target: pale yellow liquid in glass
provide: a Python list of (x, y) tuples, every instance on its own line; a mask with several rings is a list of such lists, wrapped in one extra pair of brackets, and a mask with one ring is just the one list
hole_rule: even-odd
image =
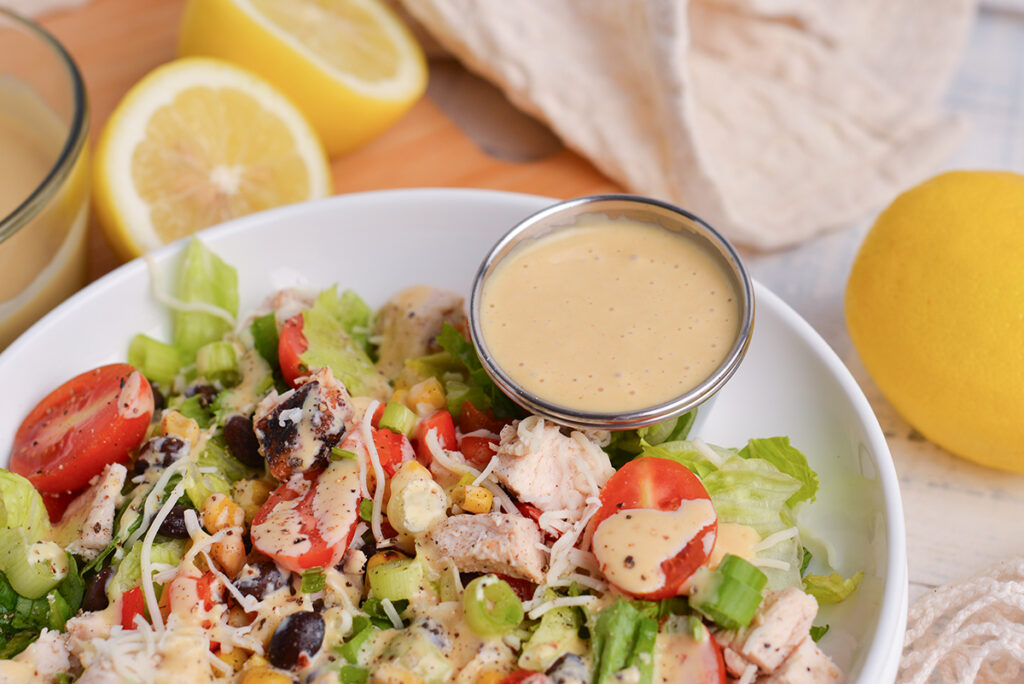
[[(0, 245), (0, 351), (35, 321), (85, 283), (85, 241), (88, 212), (88, 161), (84, 150), (69, 175), (30, 221)], [(0, 77), (0, 220), (5, 219), (35, 191), (55, 165), (68, 134), (68, 127), (29, 87), (8, 77)]]

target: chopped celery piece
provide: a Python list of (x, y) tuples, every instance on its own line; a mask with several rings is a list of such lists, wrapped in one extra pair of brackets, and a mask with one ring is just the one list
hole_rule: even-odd
[(369, 679), (370, 670), (366, 668), (360, 667), (353, 665), (343, 665), (338, 672), (338, 676), (340, 684), (365, 684)]
[(499, 636), (516, 628), (524, 619), (524, 610), (521, 602), (509, 584), (493, 575), (487, 575), (473, 579), (466, 587), (463, 596), (463, 608), (465, 619), (473, 631), (480, 636)]
[(128, 363), (141, 371), (144, 376), (151, 381), (161, 385), (170, 386), (179, 372), (183, 364), (181, 352), (177, 347), (159, 341), (143, 334), (137, 334), (130, 343), (128, 354)]
[[(192, 239), (185, 250), (179, 267), (176, 297), (183, 302), (213, 306), (233, 316), (237, 316), (239, 301), (237, 271), (207, 248), (197, 239)], [(222, 317), (202, 311), (176, 311), (174, 315), (174, 344), (182, 353), (184, 362), (188, 363), (194, 360), (197, 350), (205, 344), (221, 339), (233, 326)]]
[(704, 568), (699, 569), (694, 582), (696, 589), (689, 598), (691, 607), (725, 629), (738, 629), (749, 624), (763, 598), (761, 591), (767, 581), (767, 577), (758, 569), (748, 562), (731, 554), (727, 554), (718, 568), (712, 572)]
[(322, 568), (311, 568), (304, 571), (301, 576), (301, 585), (300, 589), (301, 593), (316, 593), (323, 590), (326, 582), (326, 578)]
[(408, 437), (412, 435), (412, 432), (416, 425), (418, 418), (416, 414), (401, 402), (393, 401), (389, 401), (386, 405), (379, 421), (379, 427), (388, 429), (396, 433), (403, 434)]
[(402, 558), (376, 565), (367, 570), (367, 577), (372, 594), (377, 598), (395, 601), (409, 599), (419, 591), (423, 578), (423, 569), (421, 564), (415, 560)]
[(362, 499), (359, 504), (359, 517), (364, 521), (370, 522), (372, 518), (373, 503), (371, 499)]
[(254, 319), (250, 327), (253, 338), (255, 348), (261, 356), (277, 373), (279, 369), (278, 346), (279, 339), (275, 314), (271, 312)]
[(219, 381), (224, 385), (235, 385), (240, 379), (238, 364), (239, 360), (237, 350), (232, 343), (221, 340), (208, 343), (199, 348), (196, 353), (196, 366), (198, 374), (212, 381)]

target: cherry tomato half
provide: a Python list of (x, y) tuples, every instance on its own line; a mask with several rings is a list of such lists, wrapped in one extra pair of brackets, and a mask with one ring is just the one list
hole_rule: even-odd
[(308, 471), (300, 477), (293, 477), (273, 491), (254, 517), (251, 532), (253, 546), (285, 569), (298, 573), (313, 567), (331, 567), (340, 561), (352, 538), (357, 523), (360, 497), (358, 465), (353, 458), (331, 463), (327, 469), (319, 472)]
[(497, 440), (479, 436), (464, 436), (461, 441), (459, 448), (469, 463), (476, 468), (481, 469), (485, 468), (496, 452)]
[(310, 371), (301, 360), (301, 356), (308, 348), (308, 343), (303, 332), (304, 319), (300, 312), (286, 321), (279, 335), (278, 348), (278, 359), (283, 378), (291, 387), (295, 388), (297, 378), (307, 375)]
[(56, 494), (81, 490), (111, 462), (127, 463), (131, 453), (143, 440), (154, 410), (154, 397), (148, 381), (130, 365), (121, 363), (103, 366), (74, 377), (48, 395), (26, 417), (16, 433), (10, 460), (10, 470), (27, 478), (40, 492)]
[[(676, 461), (652, 457), (642, 457), (629, 462), (617, 471), (606, 483), (600, 495), (601, 507), (592, 520), (592, 530), (598, 531), (602, 523), (613, 515), (633, 509), (651, 509), (661, 511), (678, 511), (684, 501), (703, 500), (710, 502), (710, 498), (700, 480), (686, 467)], [(665, 579), (663, 585), (650, 592), (624, 592), (641, 598), (658, 600), (678, 595), (684, 582), (709, 558), (717, 532), (717, 516), (710, 523), (700, 529), (694, 529), (684, 547), (675, 555), (662, 561), (660, 567)], [(595, 544), (593, 551), (605, 575), (612, 565), (631, 561), (631, 557), (621, 558), (612, 557), (612, 553)], [(637, 528), (635, 538), (641, 538), (651, 531)], [(636, 526), (642, 525), (637, 516)]]
[(417, 460), (425, 466), (429, 467), (433, 459), (432, 455), (425, 442), (425, 436), (432, 429), (436, 431), (439, 445), (445, 449), (452, 450), (457, 449), (457, 443), (455, 427), (451, 414), (446, 410), (441, 409), (421, 420), (417, 426), (414, 439)]

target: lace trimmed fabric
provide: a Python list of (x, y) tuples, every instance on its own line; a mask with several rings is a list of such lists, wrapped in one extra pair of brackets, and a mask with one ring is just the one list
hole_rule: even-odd
[(964, 582), (939, 588), (920, 598), (911, 608), (908, 617), (908, 626), (898, 678), (902, 684), (989, 682), (1015, 682), (1024, 678), (1024, 557), (1004, 561), (991, 569)]

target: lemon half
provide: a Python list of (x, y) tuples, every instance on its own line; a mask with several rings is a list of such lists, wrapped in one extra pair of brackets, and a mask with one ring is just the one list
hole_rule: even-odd
[(151, 72), (130, 90), (110, 118), (98, 142), (94, 171), (94, 199), (97, 218), (116, 254), (126, 260), (204, 228), (226, 220), (279, 205), (323, 197), (330, 193), (331, 183), (326, 157), (314, 130), (289, 100), (259, 77), (220, 60), (195, 58), (173, 61)]
[(179, 40), (179, 54), (221, 57), (261, 75), (285, 93), (308, 116), (330, 155), (344, 152), (374, 137), (394, 123), (426, 91), (427, 73), (425, 58), (414, 37), (398, 17), (378, 0), (293, 0), (286, 3), (279, 0), (190, 0), (185, 10)]
[(858, 252), (847, 286), (845, 306), (848, 329), (859, 354), (872, 378), (901, 415), (927, 438), (954, 453), (988, 466), (1024, 472), (1024, 197), (1024, 176), (1007, 172), (972, 171), (945, 173), (901, 195), (880, 215)]

